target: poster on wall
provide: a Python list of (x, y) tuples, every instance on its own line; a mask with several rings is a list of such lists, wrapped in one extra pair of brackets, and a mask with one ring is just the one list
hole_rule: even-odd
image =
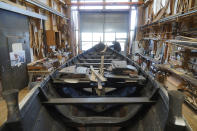
[(12, 52), (10, 52), (10, 56), (11, 66), (19, 66), (23, 63), (25, 63), (25, 52), (22, 48), (22, 43), (13, 43), (12, 46)]

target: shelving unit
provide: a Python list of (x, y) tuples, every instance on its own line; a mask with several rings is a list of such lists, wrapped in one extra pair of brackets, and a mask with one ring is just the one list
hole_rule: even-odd
[(176, 19), (182, 20), (180, 19), (191, 17), (197, 15), (197, 8), (196, 10), (192, 10), (187, 12), (180, 13), (166, 17), (159, 20), (155, 22), (138, 27), (141, 29), (146, 28), (152, 26), (161, 26), (161, 24), (165, 24), (169, 22), (175, 21), (179, 21)]
[[(153, 65), (157, 72), (151, 72), (156, 76), (158, 72), (169, 73), (171, 77), (177, 77), (174, 79), (180, 79), (186, 81), (185, 87), (192, 85), (192, 87), (196, 92), (196, 88), (193, 88), (197, 86), (196, 79), (194, 76), (188, 74), (196, 74), (197, 70), (195, 70), (196, 65), (195, 59), (197, 59), (197, 54), (193, 51), (197, 50), (197, 29), (196, 25), (197, 13), (196, 1), (191, 0), (191, 1), (182, 0), (182, 1), (171, 0), (165, 3), (166, 4), (162, 3), (162, 0), (157, 0), (157, 2), (153, 1), (149, 1), (145, 6), (138, 9), (138, 13), (145, 13), (137, 19), (139, 19), (137, 29), (137, 36), (136, 40), (141, 52), (147, 52), (144, 54), (150, 54), (148, 55), (138, 54), (140, 60), (147, 63), (157, 63), (165, 67), (162, 69), (157, 67), (157, 64)], [(152, 53), (158, 55), (155, 57), (160, 57), (159, 61), (155, 61), (154, 57), (150, 56)], [(175, 69), (180, 68), (188, 73), (184, 74)], [(165, 77), (163, 83), (165, 86), (167, 80), (165, 80), (169, 75), (165, 75), (161, 77)], [(151, 64), (147, 64), (148, 70), (151, 70), (150, 65)], [(165, 65), (171, 65), (171, 67), (166, 68)], [(175, 89), (179, 89), (174, 85)], [(189, 103), (188, 99), (185, 100)], [(191, 101), (189, 104), (192, 105)]]
[[(37, 0), (25, 0), (25, 2), (27, 2), (36, 6), (47, 11), (48, 11), (53, 14), (61, 17), (62, 18), (67, 19), (65, 20), (69, 20), (70, 19), (65, 16), (65, 15), (58, 11), (54, 9), (49, 6), (48, 6), (41, 2)], [(64, 3), (63, 5), (65, 5)]]
[(179, 46), (181, 46), (185, 48), (193, 49), (197, 49), (197, 42), (187, 41), (172, 39), (168, 39), (170, 40), (165, 39), (155, 38), (150, 38), (146, 37), (142, 39), (144, 40), (148, 40), (161, 41), (165, 43), (168, 43), (173, 44)]

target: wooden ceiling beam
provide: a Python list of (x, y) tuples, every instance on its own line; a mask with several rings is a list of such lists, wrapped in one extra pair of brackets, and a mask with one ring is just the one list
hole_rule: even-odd
[(67, 5), (74, 6), (138, 6), (144, 4), (144, 2), (77, 2), (75, 3), (67, 3)]

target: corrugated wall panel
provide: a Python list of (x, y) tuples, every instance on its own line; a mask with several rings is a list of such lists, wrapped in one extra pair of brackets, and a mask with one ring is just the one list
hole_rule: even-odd
[(83, 32), (128, 32), (129, 26), (129, 14), (128, 12), (108, 13), (109, 12), (101, 13), (102, 12), (96, 13), (92, 13), (82, 12), (84, 13), (80, 13), (80, 31)]

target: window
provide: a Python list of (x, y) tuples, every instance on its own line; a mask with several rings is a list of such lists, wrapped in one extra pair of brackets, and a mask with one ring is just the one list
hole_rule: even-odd
[[(72, 5), (71, 10), (76, 10), (77, 8), (77, 6), (73, 6)], [(71, 0), (72, 3), (77, 3), (77, 0)]]
[[(81, 35), (81, 39), (82, 49), (83, 51), (87, 50), (91, 48), (100, 42), (104, 42), (104, 44), (108, 45), (106, 46), (111, 46), (113, 42), (114, 40), (115, 42), (115, 40), (119, 42), (121, 47), (121, 50), (124, 51), (126, 40), (127, 42), (127, 34), (128, 33), (122, 32), (105, 33), (105, 34), (97, 32), (82, 32)], [(105, 35), (105, 39), (104, 41), (103, 35)]]
[(78, 11), (72, 11), (72, 20), (74, 24), (75, 30), (78, 30)]
[[(106, 6), (106, 9), (129, 9), (129, 6)], [(130, 0), (106, 0), (106, 2), (130, 2)]]
[(82, 50), (87, 50), (91, 48), (92, 48), (92, 42), (82, 42)]
[(127, 33), (116, 33), (116, 38), (119, 39), (123, 39), (127, 38)]
[(98, 33), (88, 32), (85, 32), (81, 33), (81, 40), (82, 46), (82, 50), (87, 50), (91, 48), (100, 42), (103, 41), (103, 33)]
[(72, 5), (71, 10), (77, 10), (77, 6), (73, 6)]
[(131, 41), (133, 39), (134, 35), (134, 31), (130, 31), (130, 35)]
[(94, 46), (98, 44), (99, 42), (100, 41), (96, 42), (93, 42), (92, 46)]
[(109, 46), (113, 45), (111, 40), (109, 43), (109, 41), (104, 43), (108, 46)]
[(115, 33), (105, 33), (105, 41), (115, 41)]
[(81, 6), (80, 9), (93, 9), (91, 10), (95, 9), (93, 10), (98, 9), (96, 10), (100, 9), (104, 9), (103, 8), (102, 6)]
[(127, 38), (127, 33), (116, 33), (116, 41), (118, 41), (119, 42), (121, 47), (121, 51), (124, 51), (125, 47), (125, 45)]
[(103, 0), (80, 0), (80, 2), (86, 2), (84, 3), (88, 2), (86, 3), (91, 2), (92, 3), (103, 2)]
[(121, 48), (121, 51), (124, 51), (126, 40), (117, 40), (120, 44)]
[(130, 29), (133, 30), (135, 29), (136, 23), (136, 10), (134, 9), (131, 10), (131, 14), (130, 19), (131, 17), (130, 22), (131, 22)]
[[(103, 6), (81, 6), (80, 9), (103, 9)], [(103, 2), (103, 0), (80, 0), (80, 2), (92, 2), (90, 3), (99, 2)]]
[(72, 3), (77, 3), (77, 0), (71, 0)]
[(137, 23), (136, 18), (136, 12), (137, 14), (136, 9), (135, 7), (132, 7), (131, 11), (130, 15), (131, 13), (130, 20), (130, 40), (132, 41), (134, 37), (134, 32), (136, 25), (136, 21)]
[(116, 10), (121, 9), (129, 9), (129, 6), (106, 6), (106, 9), (118, 9)]
[(103, 41), (103, 33), (93, 33), (93, 41), (99, 41), (97, 42)]
[(92, 41), (92, 33), (82, 33), (82, 38), (81, 36), (82, 40), (83, 41)]
[[(105, 8), (106, 9), (114, 10), (121, 9), (127, 9), (127, 10), (131, 7), (129, 6), (124, 5), (120, 6), (121, 5), (117, 6), (98, 6), (92, 5), (94, 6), (80, 6), (79, 9), (80, 9), (84, 10), (82, 9), (89, 10), (100, 10)], [(104, 2), (104, 0), (78, 0), (80, 2), (85, 2), (83, 3), (90, 2), (92, 3), (97, 2)], [(105, 2), (130, 2), (130, 0), (105, 0)], [(73, 3), (77, 3), (77, 0), (72, 0), (70, 1)], [(77, 6), (73, 6), (72, 9), (75, 10), (77, 9)], [(132, 0), (132, 2), (136, 2), (139, 0)]]

